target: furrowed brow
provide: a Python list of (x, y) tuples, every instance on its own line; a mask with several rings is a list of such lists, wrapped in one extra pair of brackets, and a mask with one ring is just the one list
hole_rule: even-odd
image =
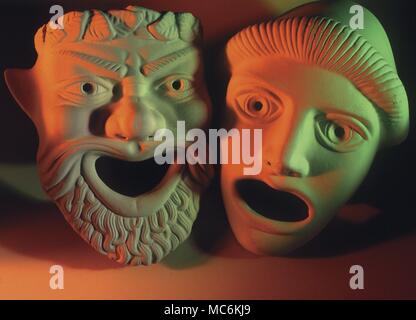
[(104, 59), (99, 57), (90, 55), (80, 52), (69, 50), (62, 50), (58, 52), (61, 55), (68, 56), (79, 59), (83, 61), (88, 62), (97, 66), (102, 67), (102, 68), (115, 73), (120, 77), (122, 77), (126, 75), (128, 70), (127, 66), (122, 64), (117, 63), (110, 61)]
[(153, 73), (172, 63), (194, 51), (194, 47), (187, 47), (182, 49), (153, 61), (149, 62), (142, 66), (141, 71), (141, 72), (144, 76), (148, 76)]

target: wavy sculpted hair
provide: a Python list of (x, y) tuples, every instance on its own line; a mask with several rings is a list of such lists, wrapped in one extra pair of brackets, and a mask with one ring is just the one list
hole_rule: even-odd
[(342, 75), (351, 81), (361, 93), (365, 95), (371, 102), (383, 110), (386, 116), (382, 118), (387, 131), (384, 143), (388, 145), (397, 144), (406, 138), (408, 129), (408, 101), (404, 87), (395, 70), (373, 47), (363, 36), (346, 26), (330, 18), (316, 16), (314, 17), (288, 17), (247, 27), (235, 35), (227, 44), (226, 52), (231, 71), (244, 61), (253, 57), (272, 56), (279, 56), (292, 59), (301, 62), (315, 65)]

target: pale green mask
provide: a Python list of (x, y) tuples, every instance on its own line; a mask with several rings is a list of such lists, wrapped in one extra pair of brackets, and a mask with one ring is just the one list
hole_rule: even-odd
[(154, 138), (158, 129), (170, 129), (174, 131), (178, 120), (186, 122), (188, 128), (203, 128), (208, 125), (210, 105), (203, 79), (200, 53), (198, 20), (189, 13), (161, 13), (138, 7), (129, 7), (124, 10), (71, 12), (64, 15), (64, 29), (51, 30), (50, 26), (43, 26), (34, 37), (39, 59), (31, 70), (10, 70), (6, 72), (6, 80), (16, 99), (35, 123), (39, 136), (38, 164), (41, 181), (46, 192), (56, 202), (66, 219), (80, 236), (98, 251), (119, 262), (133, 265), (157, 263), (188, 237), (197, 214), (199, 205), (199, 192), (191, 182), (191, 172), (187, 166), (176, 164), (161, 166), (154, 161), (154, 151), (159, 143)]
[(232, 126), (238, 129), (262, 129), (262, 152), (256, 156), (261, 158), (263, 168), (257, 176), (244, 176), (243, 165), (221, 165), (221, 183), (225, 206), (232, 229), (237, 239), (247, 249), (258, 254), (284, 254), (304, 244), (322, 230), (334, 216), (339, 208), (349, 199), (365, 177), (380, 146), (396, 144), (406, 137), (408, 125), (408, 105), (405, 91), (396, 72), (388, 40), (381, 25), (373, 15), (365, 10), (366, 30), (362, 33), (351, 30), (348, 25), (350, 2), (330, 4), (318, 2), (300, 7), (276, 20), (246, 28), (231, 39), (227, 45), (227, 53), (231, 74), (226, 100)]

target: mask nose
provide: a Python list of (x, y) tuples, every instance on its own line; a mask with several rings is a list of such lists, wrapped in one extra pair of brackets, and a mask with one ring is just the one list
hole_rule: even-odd
[(296, 126), (289, 126), (285, 128), (286, 133), (283, 139), (271, 139), (265, 151), (263, 159), (263, 164), (269, 174), (294, 177), (305, 177), (309, 175), (311, 170), (310, 166), (309, 151), (313, 142), (311, 137), (314, 137), (313, 126), (313, 119), (306, 117), (299, 121)]
[(306, 158), (301, 155), (297, 154), (291, 154), (286, 156), (283, 160), (279, 161), (273, 160), (269, 158), (265, 158), (265, 165), (270, 173), (274, 175), (277, 175), (302, 178), (301, 177), (308, 176), (309, 172), (309, 163)]
[(145, 141), (152, 140), (157, 130), (166, 127), (166, 123), (162, 114), (154, 108), (139, 101), (139, 98), (130, 96), (120, 100), (107, 120), (105, 126), (105, 132), (107, 137), (123, 140), (134, 140)]

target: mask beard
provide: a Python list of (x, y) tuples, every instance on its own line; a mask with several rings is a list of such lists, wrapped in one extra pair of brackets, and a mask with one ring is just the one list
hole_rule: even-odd
[[(74, 154), (62, 162), (68, 164), (68, 161), (74, 164), (66, 174), (57, 175), (58, 172), (63, 170), (62, 165), (49, 171), (48, 177), (55, 177), (59, 176), (63, 178), (58, 183), (54, 183), (54, 187), (45, 189), (49, 196), (54, 200), (67, 221), (78, 234), (97, 251), (122, 264), (141, 265), (148, 265), (159, 262), (189, 236), (199, 208), (199, 194), (191, 190), (182, 177), (163, 205), (157, 211), (143, 217), (126, 217), (116, 214), (103, 204), (94, 194), (90, 187), (81, 175), (80, 166), (83, 156)], [(52, 185), (43, 179), (43, 186)]]

